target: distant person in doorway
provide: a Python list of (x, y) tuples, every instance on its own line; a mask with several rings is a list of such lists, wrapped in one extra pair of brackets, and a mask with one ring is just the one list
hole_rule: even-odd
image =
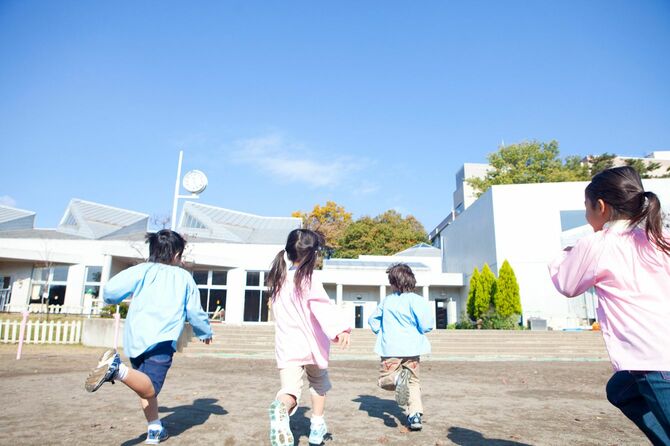
[(661, 204), (655, 193), (644, 190), (639, 174), (632, 168), (627, 166), (609, 169), (597, 174), (585, 190), (586, 219), (595, 232), (577, 242), (574, 247), (568, 248), (549, 266), (551, 278), (558, 291), (569, 297), (579, 296), (593, 286), (598, 297), (598, 319), (613, 368), (615, 372), (606, 387), (607, 399), (617, 407), (644, 432), (654, 445), (670, 445), (670, 240), (663, 229)]
[(423, 410), (419, 375), (420, 355), (430, 353), (431, 347), (425, 334), (434, 328), (432, 309), (425, 298), (413, 293), (417, 281), (409, 265), (400, 263), (392, 266), (387, 271), (388, 277), (393, 293), (385, 297), (368, 321), (372, 330), (377, 336), (375, 351), (381, 358), (378, 384), (382, 389), (395, 391), (395, 399), (399, 406), (407, 407), (407, 422), (410, 430), (421, 430)]
[(124, 270), (107, 282), (104, 289), (104, 301), (108, 304), (116, 304), (132, 296), (132, 301), (126, 318), (123, 344), (125, 353), (129, 357), (132, 368), (123, 363), (116, 349), (110, 349), (104, 352), (86, 380), (85, 387), (88, 392), (95, 392), (106, 382), (122, 381), (139, 396), (142, 409), (148, 423), (146, 444), (157, 444), (169, 437), (159, 418), (157, 397), (162, 388), (185, 321), (190, 323), (196, 336), (207, 345), (212, 341), (212, 334), (207, 314), (202, 310), (199, 291), (191, 274), (179, 266), (186, 242), (178, 233), (165, 229), (154, 233), (148, 233), (146, 237), (150, 254), (148, 261)]
[(275, 322), (275, 353), (280, 376), (281, 387), (270, 407), (270, 441), (272, 446), (294, 446), (294, 439), (290, 429), (289, 418), (298, 408), (303, 385), (303, 376), (307, 376), (312, 404), (309, 443), (317, 445), (322, 443), (328, 431), (324, 418), (326, 394), (332, 387), (328, 375), (329, 345), (334, 342), (345, 348), (349, 346), (351, 326), (347, 319), (331, 302), (321, 282), (312, 276), (319, 253), (324, 244), (321, 234), (305, 229), (297, 229), (290, 232), (284, 249), (279, 252), (273, 262), (267, 279), (272, 303), (271, 307)]

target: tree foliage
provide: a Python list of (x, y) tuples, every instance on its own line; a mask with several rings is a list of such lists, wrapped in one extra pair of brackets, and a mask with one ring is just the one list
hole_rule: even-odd
[(327, 201), (324, 206), (316, 204), (310, 213), (305, 213), (298, 211), (293, 212), (291, 216), (303, 219), (301, 227), (321, 232), (326, 239), (326, 244), (329, 248), (337, 250), (339, 247), (339, 241), (347, 227), (352, 223), (352, 214), (346, 211), (344, 207), (339, 205), (333, 201)]
[(496, 278), (494, 274), (487, 263), (485, 263), (480, 274), (479, 279), (481, 286), (481, 295), (478, 295), (475, 300), (475, 313), (478, 313), (478, 318), (488, 313), (493, 304), (493, 296), (496, 291)]
[(493, 298), (493, 302), (497, 313), (503, 317), (508, 317), (514, 315), (521, 315), (522, 311), (519, 287), (515, 274), (509, 262), (505, 260), (500, 269), (497, 284)]
[(389, 210), (373, 218), (366, 216), (359, 219), (347, 226), (338, 240), (338, 246), (332, 257), (347, 258), (355, 258), (361, 254), (378, 255), (391, 255), (422, 242), (426, 243), (428, 239), (427, 234), (422, 224), (411, 215), (404, 217), (399, 213), (393, 210)]
[(475, 267), (472, 274), (470, 278), (469, 284), (468, 297), (466, 306), (467, 314), (471, 319), (476, 320), (477, 318), (475, 312), (475, 302), (477, 294), (482, 293), (480, 280), (479, 279), (480, 274), (478, 269), (479, 268)]
[(471, 178), (466, 181), (480, 194), (484, 192), (493, 185), (508, 184), (518, 184), (575, 181), (581, 181), (590, 179), (588, 166), (581, 162), (580, 158), (576, 156), (567, 157), (564, 161), (559, 156), (559, 146), (557, 141), (543, 142), (529, 141), (501, 147), (497, 152), (489, 154), (488, 161), (492, 169), (482, 178)]

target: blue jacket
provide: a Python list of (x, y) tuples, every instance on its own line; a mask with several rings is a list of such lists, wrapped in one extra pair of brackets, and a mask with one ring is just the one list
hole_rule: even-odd
[(425, 334), (433, 329), (433, 317), (431, 308), (426, 299), (414, 293), (395, 293), (386, 297), (369, 319), (368, 322), (372, 330), (377, 336), (375, 352), (382, 357), (407, 357), (430, 353), (431, 349), (430, 344)]
[(180, 267), (148, 262), (129, 268), (121, 272), (108, 281), (104, 288), (104, 301), (108, 304), (117, 304), (132, 295), (132, 301), (126, 318), (123, 342), (125, 354), (134, 359), (160, 342), (171, 341), (174, 349), (186, 321), (190, 322), (195, 335), (202, 339), (210, 338), (212, 334), (207, 315), (201, 307), (199, 291), (190, 273)]

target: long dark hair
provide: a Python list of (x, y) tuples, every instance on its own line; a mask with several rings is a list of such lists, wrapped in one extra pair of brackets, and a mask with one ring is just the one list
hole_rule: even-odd
[(300, 290), (311, 282), (312, 273), (316, 265), (318, 254), (324, 245), (324, 238), (320, 233), (306, 229), (295, 229), (289, 233), (285, 248), (278, 253), (272, 263), (271, 268), (268, 274), (268, 285), (270, 294), (273, 298), (279, 293), (286, 278), (287, 272), (287, 265), (283, 255), (285, 254), (290, 262), (300, 262), (294, 278), (294, 283), (297, 290)]
[(604, 170), (593, 177), (591, 183), (586, 187), (585, 194), (592, 206), (596, 206), (597, 200), (601, 199), (609, 205), (612, 209), (611, 219), (619, 219), (623, 218), (630, 219), (630, 227), (634, 227), (644, 223), (647, 239), (663, 252), (670, 255), (670, 243), (663, 235), (663, 218), (661, 204), (656, 194), (644, 190), (640, 176), (634, 168), (626, 166)]
[(148, 260), (149, 262), (160, 263), (174, 266), (176, 258), (180, 258), (183, 253), (186, 243), (185, 239), (178, 233), (167, 229), (163, 229), (155, 233), (146, 233), (145, 238), (146, 242), (149, 243), (149, 251), (150, 255)]

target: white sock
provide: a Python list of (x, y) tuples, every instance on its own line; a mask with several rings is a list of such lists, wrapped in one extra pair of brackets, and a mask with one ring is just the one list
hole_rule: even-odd
[(119, 379), (120, 381), (124, 381), (128, 374), (129, 370), (129, 369), (124, 363), (120, 363), (119, 368), (116, 374), (116, 379)]
[(155, 420), (151, 421), (148, 422), (148, 430), (159, 430), (162, 428), (162, 424), (159, 418)]
[(325, 422), (324, 417), (323, 415), (319, 416), (313, 415), (311, 418), (311, 425), (315, 425), (315, 426), (323, 424)]

